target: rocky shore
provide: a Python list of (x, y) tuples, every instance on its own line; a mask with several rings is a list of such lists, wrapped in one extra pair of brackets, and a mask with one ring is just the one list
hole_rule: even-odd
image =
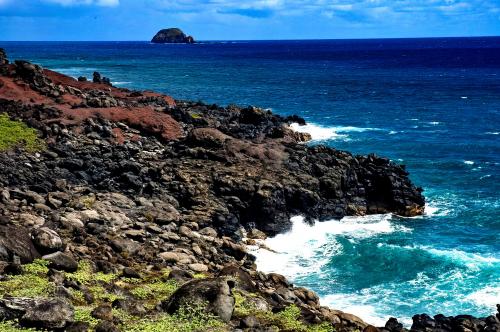
[[(291, 229), (290, 217), (301, 214), (311, 222), (350, 215), (385, 213), (413, 216), (423, 213), (425, 202), (420, 189), (412, 184), (404, 167), (374, 155), (358, 156), (323, 146), (308, 146), (309, 135), (295, 132), (288, 127), (292, 123), (305, 124), (299, 116), (282, 117), (256, 107), (219, 106), (177, 100), (157, 93), (116, 88), (96, 73), (92, 82), (82, 78), (77, 80), (24, 61), (8, 62), (4, 51), (0, 51), (0, 331), (21, 331), (29, 328), (62, 331), (408, 331), (393, 318), (383, 327), (373, 327), (354, 315), (322, 306), (315, 292), (294, 285), (278, 274), (262, 274), (245, 245)], [(411, 331), (500, 331), (500, 314), (484, 318), (416, 315)]]

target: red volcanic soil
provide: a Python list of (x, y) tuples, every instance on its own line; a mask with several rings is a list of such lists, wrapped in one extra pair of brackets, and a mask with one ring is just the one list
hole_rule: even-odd
[[(151, 106), (133, 106), (98, 108), (78, 107), (84, 99), (77, 94), (63, 93), (58, 100), (43, 95), (32, 89), (28, 83), (12, 77), (0, 76), (0, 99), (12, 100), (31, 105), (40, 104), (54, 108), (61, 112), (61, 118), (56, 120), (64, 124), (71, 125), (76, 125), (89, 118), (104, 118), (109, 120), (122, 122), (132, 127), (161, 137), (166, 140), (174, 140), (180, 138), (183, 134), (181, 127), (170, 115)], [(121, 101), (127, 105), (137, 102), (141, 105), (140, 99), (147, 97), (162, 98), (169, 107), (175, 107), (175, 100), (168, 96), (146, 91), (138, 95), (132, 94), (129, 90), (91, 82), (80, 82), (66, 75), (45, 69), (42, 73), (55, 84), (78, 89), (84, 93), (93, 90), (100, 90), (115, 99)], [(125, 138), (117, 130), (116, 135), (118, 143), (123, 143)]]

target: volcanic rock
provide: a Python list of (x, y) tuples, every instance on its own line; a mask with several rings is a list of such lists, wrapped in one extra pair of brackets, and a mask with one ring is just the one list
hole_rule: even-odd
[(64, 300), (56, 298), (46, 299), (14, 298), (6, 298), (0, 300), (0, 320), (6, 319), (10, 320), (14, 319), (18, 319), (21, 326), (26, 327), (30, 327), (40, 329), (47, 329), (51, 330), (62, 329), (69, 324), (73, 322), (74, 318), (74, 312), (72, 306)]
[(151, 41), (153, 43), (189, 43), (187, 44), (195, 43), (193, 37), (187, 35), (181, 30), (177, 28), (170, 28), (161, 30), (155, 35)]
[(161, 306), (167, 313), (174, 313), (179, 310), (182, 306), (189, 305), (205, 305), (205, 311), (218, 316), (222, 320), (226, 322), (230, 321), (234, 309), (235, 301), (231, 291), (234, 286), (233, 282), (225, 278), (211, 278), (207, 279), (190, 281), (178, 289), (168, 300), (163, 302)]

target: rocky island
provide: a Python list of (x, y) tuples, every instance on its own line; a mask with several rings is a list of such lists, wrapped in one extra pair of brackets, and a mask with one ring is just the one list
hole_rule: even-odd
[(155, 35), (151, 41), (153, 43), (184, 43), (191, 44), (195, 42), (193, 37), (185, 34), (181, 29), (177, 28), (170, 28), (161, 30)]
[[(0, 49), (0, 331), (21, 331), (31, 328), (53, 331), (342, 331), (391, 332), (408, 331), (393, 317), (382, 327), (371, 326), (356, 316), (320, 305), (319, 297), (310, 290), (295, 286), (280, 274), (259, 272), (253, 256), (245, 246), (259, 244), (262, 239), (289, 230), (291, 216), (303, 215), (310, 221), (378, 213), (393, 213), (404, 216), (423, 214), (425, 201), (421, 190), (412, 184), (404, 167), (376, 155), (357, 156), (325, 146), (304, 144), (311, 136), (290, 130), (290, 123), (306, 123), (298, 116), (282, 117), (256, 107), (219, 106), (179, 100), (152, 91), (132, 91), (111, 86), (107, 82), (78, 80), (24, 61), (9, 62), (4, 52)], [(484, 318), (414, 315), (411, 331), (500, 331), (500, 314)]]

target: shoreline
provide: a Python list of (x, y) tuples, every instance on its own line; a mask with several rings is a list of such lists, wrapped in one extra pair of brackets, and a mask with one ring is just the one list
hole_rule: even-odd
[[(161, 308), (147, 311), (152, 320), (165, 312), (175, 312), (172, 296), (188, 296), (179, 292), (187, 280), (191, 286), (209, 287), (239, 310), (240, 316), (227, 315), (228, 308), (212, 302), (206, 309), (224, 319), (231, 328), (263, 327), (279, 324), (286, 325), (278, 314), (294, 306), (300, 309), (296, 317), (301, 329), (323, 324), (347, 331), (374, 329), (355, 316), (320, 306), (317, 295), (305, 289), (292, 286), (282, 275), (258, 273), (254, 256), (242, 249), (241, 240), (245, 232), (252, 238), (280, 234), (291, 228), (290, 216), (303, 212), (311, 219), (324, 219), (349, 215), (391, 212), (409, 216), (423, 214), (424, 201), (421, 191), (411, 183), (404, 168), (378, 156), (353, 156), (348, 153), (321, 146), (308, 147), (301, 143), (310, 139), (310, 135), (290, 130), (290, 123), (305, 121), (295, 116), (284, 118), (258, 108), (223, 107), (183, 101), (152, 92), (140, 92), (112, 87), (103, 82), (76, 81), (64, 75), (24, 62), (8, 63), (0, 51), (0, 105), (12, 120), (22, 120), (39, 131), (46, 147), (34, 154), (16, 150), (3, 152), (0, 180), (3, 186), (2, 209), (5, 220), (0, 226), (0, 244), (8, 256), (1, 268), (6, 272), (22, 263), (29, 263), (40, 257), (50, 261), (49, 271), (75, 272), (74, 262), (90, 260), (96, 272), (134, 275), (129, 269), (144, 277), (168, 267), (170, 277), (175, 268), (181, 286), (162, 302)], [(254, 308), (244, 308), (220, 283), (230, 276), (238, 282), (227, 285), (246, 300), (267, 308), (261, 312)], [(28, 253), (7, 240), (14, 230), (16, 234), (31, 234), (17, 240), (29, 249)], [(145, 306), (140, 298), (126, 295), (125, 300)], [(387, 331), (397, 331), (398, 323), (392, 320)], [(63, 282), (58, 286), (83, 291), (81, 286), (69, 286)], [(101, 317), (99, 324), (121, 324)], [(429, 318), (422, 317), (416, 324), (428, 324)], [(97, 302), (95, 308), (108, 305), (107, 301)], [(105, 285), (120, 288), (114, 280)], [(192, 296), (204, 298), (201, 289)], [(132, 284), (125, 281), (125, 288), (136, 289)], [(253, 326), (247, 320), (254, 315)], [(76, 324), (68, 319), (63, 324)], [(5, 299), (0, 304), (9, 307)]]

